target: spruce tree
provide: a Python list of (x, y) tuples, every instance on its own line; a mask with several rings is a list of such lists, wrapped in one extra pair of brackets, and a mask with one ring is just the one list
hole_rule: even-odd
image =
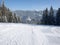
[(60, 25), (60, 9), (59, 7), (56, 15), (56, 25)]
[(17, 23), (18, 22), (16, 14), (14, 12), (14, 23)]
[(9, 12), (8, 19), (9, 24), (11, 21), (12, 23), (12, 12)]
[(49, 25), (54, 25), (55, 21), (54, 23), (54, 11), (52, 5), (49, 12)]
[(42, 22), (42, 23), (47, 25), (48, 23), (48, 9), (46, 8), (47, 9), (43, 11)]

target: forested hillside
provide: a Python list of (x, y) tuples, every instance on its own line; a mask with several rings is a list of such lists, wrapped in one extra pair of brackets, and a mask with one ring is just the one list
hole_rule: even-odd
[(60, 25), (60, 8), (58, 8), (58, 9), (55, 13), (53, 8), (52, 5), (49, 11), (47, 7), (43, 12), (42, 21), (41, 19), (41, 24), (48, 25)]
[(2, 4), (0, 7), (0, 22), (7, 23), (16, 23), (20, 22), (20, 17), (16, 16), (16, 14), (14, 12), (13, 14), (11, 10), (10, 12), (10, 9), (5, 6), (3, 1)]

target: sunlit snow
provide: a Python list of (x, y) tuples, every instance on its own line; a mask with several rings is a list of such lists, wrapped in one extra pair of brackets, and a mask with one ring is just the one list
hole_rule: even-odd
[(53, 26), (49, 26), (35, 25), (21, 24), (7, 24), (9, 23), (6, 24), (0, 23), (0, 45), (60, 45), (60, 27)]

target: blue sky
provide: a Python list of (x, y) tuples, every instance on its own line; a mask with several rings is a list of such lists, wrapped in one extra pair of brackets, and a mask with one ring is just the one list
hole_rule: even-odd
[[(6, 7), (10, 8), (12, 10), (44, 10), (46, 8), (50, 8), (51, 4), (55, 10), (56, 9), (60, 7), (60, 0), (5, 0), (5, 3)], [(1, 0), (0, 1), (1, 3)]]

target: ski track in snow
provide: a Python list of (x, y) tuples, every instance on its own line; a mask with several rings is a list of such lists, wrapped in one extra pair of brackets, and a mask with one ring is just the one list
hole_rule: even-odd
[(7, 24), (9, 23), (5, 24), (0, 23), (0, 45), (60, 45), (60, 27), (52, 26), (45, 26), (39, 25), (41, 26), (35, 25), (21, 24)]

